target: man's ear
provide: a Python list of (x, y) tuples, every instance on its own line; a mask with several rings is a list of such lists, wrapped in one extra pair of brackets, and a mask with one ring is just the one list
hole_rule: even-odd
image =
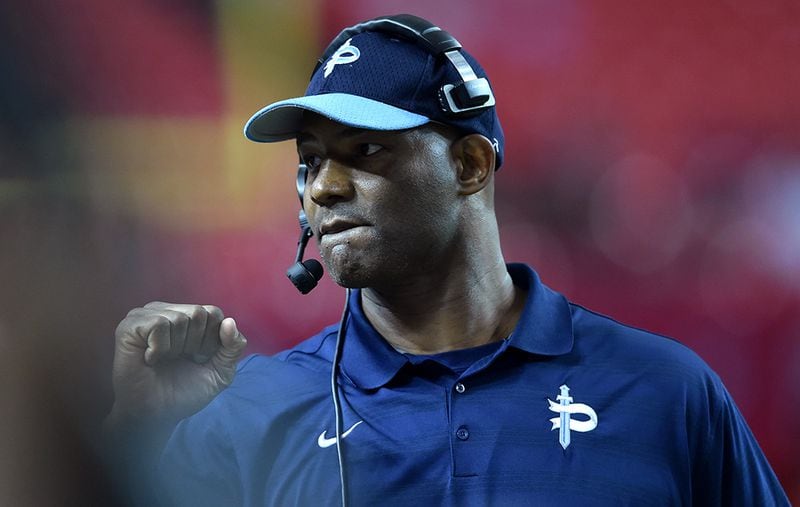
[(487, 138), (479, 134), (470, 134), (457, 139), (452, 146), (453, 154), (456, 160), (458, 169), (458, 179), (461, 194), (466, 195), (477, 193), (488, 185), (495, 170), (496, 156), (494, 148)]

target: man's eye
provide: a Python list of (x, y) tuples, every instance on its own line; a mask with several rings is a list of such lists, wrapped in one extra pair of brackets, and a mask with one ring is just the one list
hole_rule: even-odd
[(321, 163), (321, 157), (314, 155), (303, 155), (302, 158), (304, 163), (309, 170), (316, 171), (319, 167)]
[(358, 146), (359, 147), (361, 155), (365, 156), (369, 156), (383, 149), (383, 146), (377, 144), (371, 143), (365, 143)]

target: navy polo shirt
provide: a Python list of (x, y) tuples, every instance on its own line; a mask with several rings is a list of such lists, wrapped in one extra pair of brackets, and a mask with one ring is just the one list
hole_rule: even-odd
[[(571, 303), (543, 284), (527, 265), (509, 265), (514, 284), (528, 291), (527, 301), (518, 325), (507, 340), (477, 348), (429, 356), (408, 356), (393, 349), (368, 322), (361, 308), (359, 291), (354, 291), (342, 360), (344, 452), (351, 505), (560, 505), (789, 505), (783, 491), (746, 424), (717, 375), (688, 348), (672, 340), (624, 325)], [(333, 325), (290, 350), (271, 357), (253, 355), (242, 361), (233, 384), (199, 413), (181, 422), (165, 448), (160, 467), (165, 503), (181, 505), (338, 505), (340, 494), (332, 402), (329, 388), (331, 363), (338, 325)]]

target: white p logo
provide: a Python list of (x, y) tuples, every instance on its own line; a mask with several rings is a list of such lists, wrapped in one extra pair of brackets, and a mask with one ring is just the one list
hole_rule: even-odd
[(324, 78), (327, 78), (332, 72), (337, 64), (347, 64), (356, 61), (360, 56), (360, 50), (356, 47), (350, 44), (352, 39), (348, 39), (343, 45), (338, 48), (325, 65), (324, 70)]

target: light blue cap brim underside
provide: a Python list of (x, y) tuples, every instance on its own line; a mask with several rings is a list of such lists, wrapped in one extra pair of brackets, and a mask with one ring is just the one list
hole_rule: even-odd
[(352, 127), (373, 130), (400, 130), (417, 127), (430, 122), (428, 117), (407, 111), (378, 101), (359, 96), (341, 93), (330, 93), (289, 99), (273, 103), (256, 112), (247, 122), (244, 128), (244, 134), (248, 139), (258, 142), (277, 142), (294, 138), (302, 128), (303, 111), (311, 111), (339, 123)]

